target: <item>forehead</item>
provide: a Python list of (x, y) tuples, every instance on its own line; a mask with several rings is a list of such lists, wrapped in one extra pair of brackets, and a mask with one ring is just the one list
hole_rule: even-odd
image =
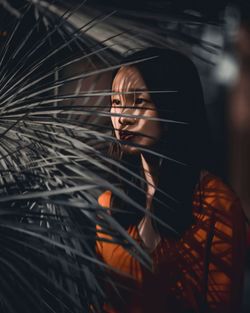
[(145, 89), (146, 85), (142, 76), (139, 70), (134, 66), (124, 66), (119, 69), (113, 81), (112, 88), (113, 91), (118, 92), (141, 89)]

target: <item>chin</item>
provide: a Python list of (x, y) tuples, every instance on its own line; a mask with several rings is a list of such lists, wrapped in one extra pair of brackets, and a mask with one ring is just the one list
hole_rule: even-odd
[(140, 145), (140, 147), (134, 147), (136, 146), (123, 145), (122, 147), (122, 151), (127, 154), (137, 155), (143, 152), (142, 151), (140, 148), (141, 147), (142, 148), (148, 149), (149, 151), (154, 149), (154, 146), (152, 145)]
[(136, 147), (131, 146), (127, 145), (123, 145), (122, 147), (122, 151), (127, 154), (131, 154), (136, 155), (140, 154), (140, 150)]

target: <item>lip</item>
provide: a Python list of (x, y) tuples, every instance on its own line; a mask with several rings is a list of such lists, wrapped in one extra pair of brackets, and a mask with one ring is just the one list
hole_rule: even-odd
[(131, 140), (134, 136), (134, 135), (126, 131), (119, 131), (120, 140), (124, 141)]

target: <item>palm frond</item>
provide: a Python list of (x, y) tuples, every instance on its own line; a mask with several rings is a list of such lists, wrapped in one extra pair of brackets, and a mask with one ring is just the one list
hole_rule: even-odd
[[(210, 54), (216, 55), (222, 46), (201, 38), (205, 27), (220, 27), (214, 21), (205, 23), (202, 18), (185, 13), (182, 17), (154, 14), (143, 11), (137, 14), (113, 7), (109, 9), (97, 8), (83, 1), (74, 6), (62, 1), (31, 1), (22, 1), (20, 7), (5, 6), (11, 13), (9, 35), (1, 45), (0, 60), (0, 230), (1, 237), (0, 273), (2, 281), (0, 292), (0, 310), (7, 313), (32, 312), (101, 312), (106, 293), (102, 288), (104, 280), (117, 287), (105, 270), (115, 271), (99, 259), (95, 251), (96, 240), (104, 240), (96, 235), (96, 224), (101, 225), (103, 233), (111, 235), (113, 241), (123, 246), (146, 267), (150, 269), (151, 259), (141, 247), (105, 209), (99, 206), (97, 199), (101, 192), (108, 190), (127, 203), (145, 213), (145, 209), (119, 189), (113, 181), (119, 180), (125, 182), (140, 192), (145, 192), (142, 188), (129, 180), (128, 175), (145, 183), (144, 179), (107, 155), (107, 145), (118, 142), (111, 135), (109, 104), (109, 97), (113, 94), (110, 89), (112, 73), (122, 65), (129, 65), (137, 62), (120, 63), (121, 55), (152, 45), (172, 47), (179, 45), (200, 59), (209, 60), (203, 55)], [(137, 148), (184, 167), (188, 165), (180, 160), (137, 146)], [(179, 127), (185, 127), (187, 123), (183, 121), (156, 118), (161, 122), (175, 124)], [(171, 203), (178, 201), (165, 192), (168, 203), (161, 203), (164, 208), (171, 210)], [(152, 91), (160, 93), (178, 93), (178, 89)], [(171, 227), (150, 213), (146, 213), (165, 227)], [(113, 116), (126, 116), (126, 114), (113, 114)], [(120, 170), (114, 173), (113, 166)], [(149, 27), (142, 27), (146, 21)], [(180, 31), (180, 23), (185, 21)]]

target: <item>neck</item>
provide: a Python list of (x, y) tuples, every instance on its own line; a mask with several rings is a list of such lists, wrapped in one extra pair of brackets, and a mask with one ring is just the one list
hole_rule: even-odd
[[(141, 157), (142, 165), (144, 173), (145, 178), (147, 183), (146, 198), (146, 209), (152, 214), (152, 202), (155, 191), (157, 187), (158, 182), (159, 170), (159, 164), (158, 159), (146, 156), (142, 154)], [(138, 226), (139, 233), (141, 238), (144, 243), (145, 247), (151, 252), (154, 250), (160, 241), (160, 236), (158, 232), (154, 228), (152, 224), (152, 218), (146, 213), (144, 217)]]
[(142, 166), (146, 182), (147, 182), (146, 195), (146, 206), (147, 208), (151, 208), (152, 200), (157, 187), (159, 174), (159, 159), (151, 156), (141, 154), (141, 156)]

